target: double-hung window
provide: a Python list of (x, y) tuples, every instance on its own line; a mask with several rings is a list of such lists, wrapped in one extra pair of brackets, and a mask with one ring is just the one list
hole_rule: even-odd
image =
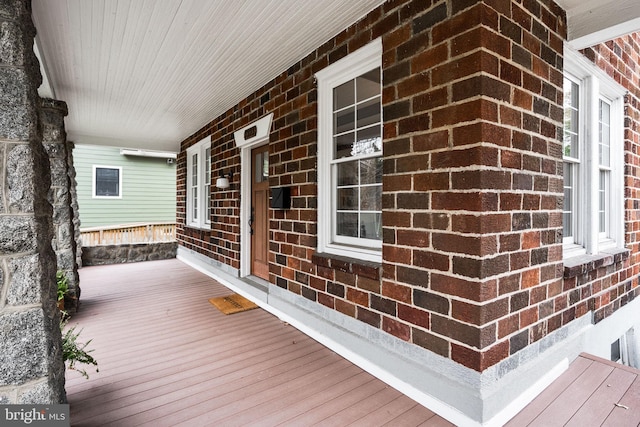
[(209, 229), (211, 224), (211, 146), (210, 137), (207, 137), (191, 147), (187, 149), (187, 178), (186, 182), (187, 192), (187, 226)]
[(382, 233), (382, 137), (381, 64), (382, 42), (378, 39), (317, 73), (319, 121), (318, 152), (318, 251), (374, 261), (381, 261)]
[(604, 250), (622, 247), (624, 243), (623, 216), (623, 170), (624, 166), (623, 147), (623, 99), (625, 91), (607, 75), (578, 53), (565, 48), (563, 160), (564, 187), (563, 222), (564, 256), (568, 257), (583, 254), (594, 254)]

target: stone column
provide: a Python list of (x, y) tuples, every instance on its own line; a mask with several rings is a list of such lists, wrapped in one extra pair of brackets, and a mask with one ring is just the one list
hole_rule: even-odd
[[(82, 245), (80, 231), (81, 222), (80, 221), (78, 200), (77, 191), (76, 171), (74, 166), (73, 153), (75, 146), (74, 142), (68, 141), (66, 142), (67, 152), (67, 167), (70, 183), (70, 191), (72, 214), (72, 218), (74, 229), (74, 238), (76, 246), (76, 264), (78, 268), (82, 267)], [(80, 298), (80, 291), (78, 287), (77, 293), (78, 291), (77, 297)]]
[(42, 99), (42, 108), (40, 117), (43, 134), (43, 144), (48, 154), (51, 167), (51, 186), (48, 197), (53, 207), (53, 237), (52, 244), (57, 260), (57, 269), (63, 272), (68, 280), (69, 290), (65, 300), (65, 310), (73, 314), (77, 308), (80, 291), (78, 269), (76, 262), (76, 250), (75, 229), (73, 217), (70, 171), (69, 156), (64, 123), (64, 117), (69, 113), (65, 102), (49, 99)]
[(64, 402), (66, 398), (64, 388), (64, 367), (61, 352), (60, 316), (56, 306), (55, 256), (51, 246), (52, 236), (52, 208), (46, 199), (50, 183), (49, 161), (43, 146), (39, 118), (40, 99), (36, 91), (41, 81), (38, 63), (33, 51), (35, 30), (31, 17), (31, 4), (29, 0), (1, 0), (0, 5), (0, 176), (5, 177), (0, 184), (0, 403), (50, 404)]

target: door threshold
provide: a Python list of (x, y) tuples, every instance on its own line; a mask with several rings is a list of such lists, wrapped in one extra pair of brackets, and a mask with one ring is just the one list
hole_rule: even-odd
[(266, 293), (268, 293), (269, 282), (257, 276), (251, 275), (250, 275), (240, 278), (245, 283)]

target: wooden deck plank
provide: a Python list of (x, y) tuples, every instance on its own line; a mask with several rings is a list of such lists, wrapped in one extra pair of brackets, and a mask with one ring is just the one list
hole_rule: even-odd
[[(248, 386), (255, 386), (254, 390), (268, 390), (272, 383), (268, 377), (257, 380), (244, 372), (238, 372), (239, 378), (235, 381), (229, 382), (230, 378), (221, 378), (222, 384), (215, 385), (215, 379), (208, 379), (197, 386), (187, 389), (192, 393), (188, 395), (183, 391), (183, 396), (180, 391), (172, 390), (165, 392), (173, 396), (161, 396), (154, 402), (156, 406), (151, 410), (135, 411), (128, 415), (129, 424), (139, 425), (149, 421), (153, 422), (160, 417), (169, 425), (180, 422), (198, 413), (197, 411), (198, 405), (204, 404), (204, 412), (210, 411), (211, 409), (233, 403), (239, 394), (243, 394)], [(287, 369), (284, 364), (282, 369), (273, 370), (269, 375), (281, 381), (286, 381), (286, 375), (294, 376), (300, 374), (300, 369)], [(327, 357), (317, 352), (304, 356), (305, 362), (313, 364)], [(169, 403), (158, 405), (165, 397), (169, 397)], [(171, 403), (180, 403), (177, 406)]]
[(578, 357), (574, 362), (570, 364), (569, 368), (540, 394), (528, 405), (524, 408), (513, 418), (509, 422), (505, 424), (505, 427), (518, 427), (530, 425), (536, 417), (538, 417), (548, 406), (559, 398), (559, 397), (575, 380), (579, 376), (589, 368), (593, 362), (583, 357)]
[(350, 406), (334, 413), (316, 424), (315, 425), (326, 427), (339, 427), (351, 424), (366, 416), (372, 410), (384, 404), (390, 400), (396, 397), (394, 390), (387, 386), (362, 400), (357, 401)]
[[(117, 409), (156, 396), (168, 396), (174, 391), (176, 381), (180, 381), (181, 387), (186, 387), (192, 392), (196, 392), (198, 387), (211, 387), (215, 385), (210, 383), (202, 385), (203, 379), (214, 378), (228, 382), (235, 381), (233, 376), (240, 377), (245, 373), (241, 370), (237, 369), (237, 365), (229, 365), (218, 367), (214, 366), (210, 367), (208, 365), (216, 365), (212, 362), (201, 361), (201, 367), (194, 370), (175, 371), (172, 375), (160, 377), (144, 383), (134, 380), (130, 386), (116, 385), (116, 393), (99, 394), (85, 400), (83, 404), (87, 405), (96, 404), (102, 410)], [(317, 351), (311, 353), (308, 348), (300, 346), (300, 350), (283, 355), (273, 354), (274, 357), (266, 361), (259, 360), (264, 356), (271, 357), (272, 352), (260, 353), (247, 363), (255, 363), (252, 368), (257, 370), (268, 366), (273, 372), (277, 373), (290, 368), (289, 364), (294, 364), (296, 358), (303, 358), (305, 364), (322, 355)], [(246, 380), (252, 380), (250, 376)], [(233, 385), (239, 385), (236, 381)]]
[[(125, 406), (146, 405), (145, 401), (156, 398), (154, 402), (157, 406), (163, 402), (172, 398), (178, 399), (182, 398), (181, 391), (187, 389), (191, 393), (206, 391), (210, 388), (216, 389), (220, 386), (227, 386), (231, 384), (237, 384), (236, 379), (246, 377), (251, 379), (251, 375), (247, 375), (247, 370), (251, 370), (250, 374), (263, 367), (275, 367), (282, 365), (287, 368), (296, 361), (272, 359), (262, 365), (259, 364), (260, 356), (264, 357), (264, 352), (244, 365), (237, 363), (229, 363), (223, 359), (216, 364), (216, 360), (202, 361), (203, 366), (211, 365), (212, 369), (194, 377), (190, 382), (190, 375), (178, 373), (180, 388), (175, 389), (175, 381), (163, 388), (155, 387), (134, 395), (114, 404), (115, 408), (120, 408), (122, 412), (131, 413), (131, 408), (125, 410)], [(307, 355), (294, 353), (293, 356), (298, 357)], [(301, 346), (301, 350), (309, 353), (308, 349)], [(107, 405), (104, 409), (110, 409)]]
[(431, 418), (420, 424), (420, 427), (456, 427), (454, 424), (448, 421), (443, 418), (436, 415)]
[(303, 414), (300, 414), (296, 417), (289, 420), (290, 423), (295, 424), (318, 425), (324, 425), (324, 421), (329, 417), (343, 410), (351, 407), (362, 401), (365, 401), (377, 393), (389, 387), (382, 382), (372, 378), (367, 384), (342, 395), (331, 395), (331, 400), (327, 404), (321, 405), (309, 410)]
[[(74, 390), (77, 395), (81, 395), (83, 391), (104, 384), (124, 386), (145, 382), (147, 377), (152, 380), (158, 378), (158, 373), (162, 373), (163, 377), (173, 373), (193, 369), (201, 366), (204, 359), (220, 359), (229, 364), (257, 357), (264, 353), (279, 350), (282, 346), (282, 342), (273, 342), (276, 338), (282, 340), (299, 338), (297, 332), (290, 329), (276, 334), (267, 333), (259, 335), (253, 343), (240, 343), (236, 345), (232, 342), (219, 350), (215, 348), (216, 340), (212, 338), (208, 338), (202, 342), (202, 346), (195, 351), (188, 347), (182, 346), (164, 351), (154, 353), (154, 360), (141, 360), (123, 367), (121, 359), (109, 360), (106, 363), (100, 354), (100, 369), (113, 371), (112, 375), (98, 378), (91, 386), (81, 378), (74, 383)], [(177, 357), (181, 362), (178, 367), (174, 361)], [(206, 369), (213, 369), (213, 364)], [(302, 338), (301, 343), (306, 339)]]
[(613, 371), (597, 389), (593, 393), (567, 423), (566, 427), (581, 427), (585, 425), (600, 425), (604, 422), (627, 391), (631, 385), (636, 380), (637, 375), (618, 369), (614, 369)]
[[(234, 415), (238, 409), (238, 402), (252, 395), (271, 395), (272, 388), (292, 380), (297, 376), (302, 376), (307, 368), (301, 367), (288, 376), (282, 376), (287, 373), (265, 379), (258, 387), (256, 379), (245, 371), (236, 373), (244, 380), (233, 382), (227, 377), (219, 379), (210, 379), (195, 386), (170, 392), (137, 402), (119, 411), (119, 418), (113, 420), (114, 427), (123, 424), (132, 425), (142, 425), (150, 420), (154, 425), (160, 420), (167, 425), (179, 425), (186, 420), (190, 422), (196, 412), (195, 405), (204, 405), (199, 409), (204, 409), (204, 415), (214, 420), (221, 416), (230, 414)], [(320, 369), (330, 365), (332, 360), (327, 360), (326, 356), (321, 356), (320, 360), (310, 366), (316, 366)], [(207, 425), (194, 421), (192, 425)], [(242, 403), (240, 410), (247, 410)], [(177, 410), (178, 406), (187, 410)]]
[(304, 399), (300, 399), (299, 403), (295, 406), (287, 405), (278, 405), (277, 410), (267, 414), (263, 414), (260, 420), (247, 423), (247, 427), (251, 426), (260, 427), (266, 425), (294, 425), (297, 423), (293, 419), (300, 415), (301, 410), (304, 414), (304, 422), (309, 424), (310, 420), (309, 412), (314, 409), (328, 402), (335, 396), (343, 396), (357, 389), (365, 388), (368, 383), (372, 382), (370, 376), (363, 372), (358, 372), (354, 375), (347, 378), (343, 377), (339, 383), (324, 392), (314, 394)]
[[(224, 408), (219, 408), (204, 415), (187, 421), (186, 425), (234, 425), (243, 426), (255, 421), (261, 422), (264, 416), (292, 405), (300, 408), (299, 403), (315, 393), (320, 393), (326, 388), (332, 388), (341, 382), (344, 376), (350, 377), (354, 373), (349, 369), (352, 365), (341, 362), (338, 366), (334, 365), (331, 370), (315, 370), (304, 375), (300, 375), (283, 384), (279, 394), (277, 395), (263, 393), (257, 394), (249, 394), (244, 398)], [(243, 410), (238, 412), (237, 408), (238, 404), (242, 404)], [(257, 419), (256, 414), (261, 414)], [(247, 393), (252, 392), (248, 388)], [(308, 386), (313, 383), (313, 387)], [(301, 408), (300, 413), (304, 412)]]
[(415, 406), (415, 402), (404, 400), (398, 403), (395, 399), (379, 407), (356, 421), (350, 425), (354, 427), (365, 427), (379, 423), (383, 425), (386, 424), (395, 419), (402, 414), (410, 410)]
[(423, 413), (422, 409), (420, 405), (416, 404), (416, 405), (401, 414), (383, 425), (388, 427), (405, 426), (418, 426), (425, 422)]
[(640, 376), (636, 376), (635, 380), (622, 397), (617, 403), (622, 406), (615, 406), (607, 418), (602, 424), (603, 427), (635, 427), (640, 426)]
[[(589, 426), (593, 425), (614, 427), (629, 426), (639, 427), (640, 423), (640, 372), (636, 369), (583, 353), (576, 359), (564, 373), (506, 425), (511, 426)], [(623, 405), (617, 408), (616, 403)]]
[(357, 420), (383, 407), (416, 424), (442, 419), (303, 334), (261, 309), (225, 316), (207, 302), (210, 297), (229, 295), (230, 291), (211, 279), (176, 260), (84, 268), (80, 270), (83, 293), (80, 311), (70, 322), (82, 328), (81, 341), (91, 338), (100, 369), (86, 381), (73, 372), (68, 373), (67, 390), (73, 426), (95, 426), (112, 425), (120, 427), (143, 425), (163, 426), (242, 425), (253, 423), (264, 425), (264, 420), (285, 425), (310, 425), (331, 418), (340, 425)]
[(571, 385), (535, 419), (534, 424), (539, 425), (564, 425), (572, 417), (599, 386), (603, 383), (613, 370), (613, 368), (605, 365), (600, 365), (593, 363), (587, 371), (583, 372)]

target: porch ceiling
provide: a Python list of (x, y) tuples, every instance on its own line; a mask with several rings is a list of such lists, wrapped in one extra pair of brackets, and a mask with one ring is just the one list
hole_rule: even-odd
[[(179, 142), (273, 78), (330, 38), (380, 4), (382, 0), (32, 0), (34, 22), (38, 31), (37, 42), (47, 84), (41, 88), (41, 95), (67, 101), (69, 108), (66, 127), (70, 140), (80, 143), (169, 151), (178, 151)], [(557, 0), (569, 16), (569, 37), (575, 44), (599, 42), (640, 28), (640, 3), (636, 0)]]
[(37, 41), (51, 88), (49, 95), (67, 102), (70, 110), (65, 125), (70, 139), (74, 142), (148, 149), (178, 151), (179, 142), (256, 90), (375, 7), (384, 0), (32, 0), (34, 22), (38, 32)]

